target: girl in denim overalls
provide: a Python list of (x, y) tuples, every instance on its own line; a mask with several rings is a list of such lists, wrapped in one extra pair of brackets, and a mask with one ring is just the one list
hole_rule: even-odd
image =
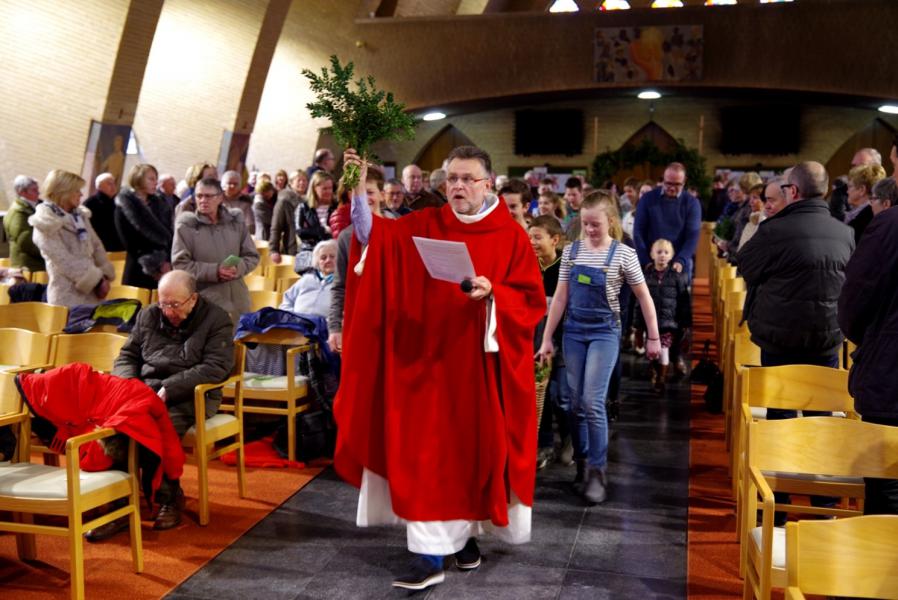
[(619, 290), (625, 281), (631, 286), (644, 315), (648, 332), (646, 351), (650, 359), (660, 354), (660, 344), (654, 307), (634, 250), (620, 243), (621, 233), (619, 216), (609, 193), (600, 189), (585, 199), (580, 212), (582, 238), (565, 249), (562, 259), (562, 271), (551, 305), (541, 347), (537, 355), (540, 360), (550, 358), (555, 351), (551, 337), (564, 315), (563, 349), (578, 435), (575, 436), (578, 473), (577, 483), (586, 480), (581, 491), (588, 502), (596, 504), (606, 500), (606, 472), (608, 441), (608, 426), (605, 411), (605, 399), (611, 374), (619, 354), (621, 327), (618, 303)]

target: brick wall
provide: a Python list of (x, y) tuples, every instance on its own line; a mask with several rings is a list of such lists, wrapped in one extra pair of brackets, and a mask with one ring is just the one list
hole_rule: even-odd
[(268, 2), (252, 0), (217, 0), (213, 3), (190, 0), (165, 0), (153, 42), (139, 99), (134, 126), (145, 159), (163, 172), (170, 172), (180, 179), (190, 164), (203, 161), (217, 163), (223, 131), (234, 130), (241, 97)]
[(127, 2), (111, 2), (103, 0), (79, 0), (75, 2), (61, 2), (53, 0), (11, 0), (0, 3), (0, 88), (3, 98), (0, 104), (0, 207), (5, 208), (13, 197), (12, 181), (18, 173), (27, 174), (41, 181), (52, 167), (81, 172), (91, 119), (102, 119), (112, 71), (128, 6)]

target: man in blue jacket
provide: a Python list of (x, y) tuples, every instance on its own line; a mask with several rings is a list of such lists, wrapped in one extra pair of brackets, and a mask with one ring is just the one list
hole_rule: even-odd
[(701, 225), (701, 207), (698, 199), (685, 190), (686, 174), (684, 165), (675, 162), (668, 165), (664, 172), (663, 185), (643, 195), (637, 206), (634, 224), (634, 240), (640, 263), (644, 266), (651, 264), (650, 249), (655, 240), (663, 238), (673, 242), (675, 253), (671, 267), (678, 272), (685, 272), (690, 281), (692, 277), (693, 259), (698, 241)]

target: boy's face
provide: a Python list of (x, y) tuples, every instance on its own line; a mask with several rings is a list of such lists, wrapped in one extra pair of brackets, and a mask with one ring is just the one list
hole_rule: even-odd
[(366, 181), (366, 190), (368, 203), (372, 211), (376, 214), (380, 214), (380, 210), (383, 200), (383, 194), (375, 181)]
[(667, 245), (654, 245), (651, 251), (651, 257), (655, 263), (656, 267), (666, 267), (670, 262), (672, 258), (672, 253), (670, 249)]
[(519, 221), (523, 219), (525, 210), (522, 201), (521, 194), (517, 194), (506, 193), (502, 197), (506, 203), (509, 211), (514, 219)]

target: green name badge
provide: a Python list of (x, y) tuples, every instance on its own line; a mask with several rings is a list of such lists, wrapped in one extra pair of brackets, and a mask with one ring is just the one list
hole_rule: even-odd
[(577, 279), (578, 283), (585, 284), (591, 284), (591, 278), (588, 276), (583, 274), (579, 274)]

